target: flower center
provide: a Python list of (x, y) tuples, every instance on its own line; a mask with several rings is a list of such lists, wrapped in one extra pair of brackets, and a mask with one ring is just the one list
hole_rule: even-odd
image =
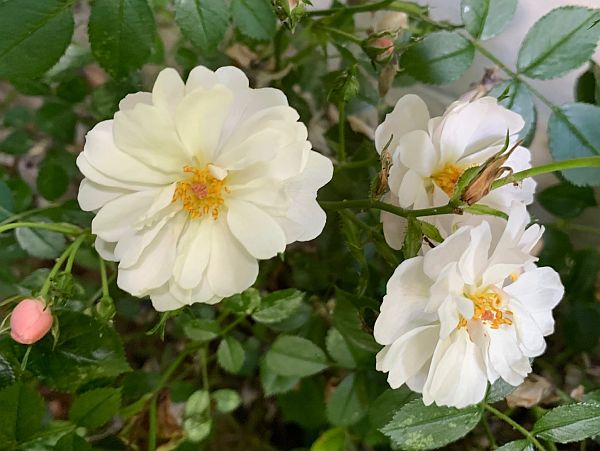
[[(491, 291), (481, 293), (471, 294), (467, 296), (474, 304), (474, 312), (472, 320), (479, 320), (484, 322), (494, 329), (498, 329), (502, 325), (512, 325), (512, 312), (502, 306), (502, 300), (499, 293)], [(466, 327), (467, 320), (461, 316), (458, 327)]]
[(464, 171), (465, 170), (456, 165), (451, 163), (447, 163), (442, 169), (432, 174), (431, 178), (436, 185), (450, 197), (451, 197), (454, 191), (455, 186), (458, 180)]
[(178, 182), (173, 197), (172, 202), (181, 201), (184, 208), (192, 218), (197, 218), (210, 213), (215, 220), (219, 215), (219, 209), (224, 202), (223, 195), (223, 191), (229, 192), (225, 178), (221, 179), (214, 176), (215, 171), (211, 171), (209, 165), (202, 169), (189, 166), (184, 166), (183, 171), (190, 176)]

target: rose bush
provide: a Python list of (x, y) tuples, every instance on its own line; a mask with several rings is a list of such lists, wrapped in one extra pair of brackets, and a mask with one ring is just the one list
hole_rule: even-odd
[[(488, 51), (486, 41), (500, 33), (520, 10), (518, 0), (461, 0), (462, 23), (436, 22), (425, 5), (397, 0), (335, 2), (325, 9), (304, 0), (5, 0), (0, 2), (0, 261), (0, 450), (293, 450), (326, 451), (409, 449), (596, 449), (600, 432), (599, 329), (597, 187), (600, 183), (600, 69), (591, 59), (600, 36), (600, 10), (575, 6), (558, 7), (539, 20), (520, 43), (515, 67)], [(428, 91), (460, 79), (478, 54), (490, 63), (469, 92), (440, 109), (425, 99)], [(579, 69), (575, 103), (555, 106), (534, 84)], [(553, 161), (543, 165), (531, 144), (537, 129), (546, 129)], [(536, 121), (539, 104), (552, 111), (548, 124)]]

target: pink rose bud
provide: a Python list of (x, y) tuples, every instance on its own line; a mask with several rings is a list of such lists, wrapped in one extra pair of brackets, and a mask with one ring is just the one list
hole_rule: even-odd
[(377, 59), (382, 60), (389, 58), (393, 54), (394, 50), (394, 40), (389, 37), (378, 37), (373, 43), (373, 47), (384, 50), (379, 55)]
[(53, 323), (53, 317), (49, 308), (45, 306), (43, 301), (36, 299), (24, 299), (16, 306), (12, 312), (10, 321), (11, 331), (11, 337), (17, 342), (23, 344), (32, 344), (44, 337), (51, 328)]

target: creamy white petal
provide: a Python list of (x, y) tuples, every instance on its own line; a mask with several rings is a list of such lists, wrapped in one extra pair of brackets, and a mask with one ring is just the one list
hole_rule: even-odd
[(429, 137), (428, 133), (423, 130), (415, 130), (401, 136), (398, 140), (396, 151), (403, 165), (413, 170), (423, 177), (428, 177), (432, 175), (439, 163), (439, 156)]
[(199, 285), (209, 261), (212, 236), (212, 231), (215, 221), (211, 218), (205, 218), (197, 220), (190, 220), (182, 234), (178, 244), (177, 255), (173, 271), (173, 275), (174, 281), (184, 289), (191, 289)]
[(386, 145), (389, 152), (393, 153), (397, 146), (400, 137), (409, 132), (415, 130), (427, 130), (428, 122), (430, 118), (428, 108), (421, 98), (415, 95), (410, 94), (404, 96), (398, 100), (392, 112), (387, 114), (383, 123), (378, 126), (375, 132), (375, 144), (378, 154), (382, 152)]
[(173, 117), (178, 105), (184, 97), (185, 86), (177, 71), (172, 68), (165, 68), (159, 73), (154, 85), (152, 92), (152, 101), (155, 106), (168, 111)]
[(487, 379), (480, 350), (476, 346), (469, 338), (467, 333), (463, 330), (458, 330), (437, 346), (433, 356), (429, 374), (423, 390), (423, 402), (427, 405), (433, 403), (461, 408), (480, 402), (485, 395), (487, 387)]
[(463, 279), (467, 284), (474, 285), (478, 283), (488, 263), (488, 255), (491, 242), (491, 231), (487, 222), (483, 222), (478, 226), (470, 229), (470, 241), (468, 246), (464, 251), (459, 260), (458, 266)]
[(92, 221), (92, 232), (107, 241), (118, 241), (123, 234), (132, 229), (134, 225), (145, 213), (159, 195), (161, 190), (159, 187), (155, 189), (136, 192), (122, 196), (111, 201), (104, 205), (98, 212), (96, 216)]
[[(386, 242), (392, 249), (399, 250), (402, 248), (408, 225), (408, 221), (403, 217), (382, 210), (380, 213), (381, 222), (383, 223), (383, 231)], [(392, 192), (386, 194), (382, 200), (393, 205), (399, 206), (398, 199)]]
[(439, 333), (435, 325), (416, 328), (400, 337), (389, 346), (385, 355), (380, 351), (377, 355), (377, 359), (376, 367), (379, 371), (388, 372), (388, 382), (391, 388), (398, 388), (421, 371), (422, 367), (430, 360), (438, 340)]
[(433, 249), (426, 254), (424, 262), (424, 271), (432, 280), (436, 280), (446, 266), (451, 263), (458, 262), (464, 251), (469, 245), (471, 237), (470, 227), (462, 227), (444, 240), (444, 242)]
[(77, 198), (80, 208), (85, 211), (94, 211), (99, 209), (107, 203), (121, 196), (132, 193), (129, 191), (123, 189), (108, 187), (95, 183), (88, 179), (83, 179), (79, 187), (78, 197)]
[(501, 377), (507, 382), (513, 386), (517, 386), (521, 384), (526, 376), (531, 370), (529, 360), (521, 351), (514, 328), (504, 326), (497, 329), (493, 329), (489, 331), (490, 337), (488, 353), (490, 363)]
[(263, 259), (271, 258), (284, 250), (286, 245), (286, 237), (281, 227), (270, 215), (251, 203), (238, 200), (230, 199), (227, 204), (228, 209), (227, 216), (227, 223), (232, 233), (251, 255), (256, 258)]
[(564, 294), (564, 288), (557, 272), (549, 267), (542, 267), (522, 273), (516, 281), (504, 288), (504, 291), (513, 298), (519, 301), (522, 306), (529, 311), (544, 335), (552, 334), (554, 327), (551, 311), (559, 303)]
[(175, 121), (177, 132), (188, 155), (195, 157), (202, 163), (208, 163), (213, 162), (218, 150), (218, 146), (223, 127), (233, 101), (233, 93), (227, 88), (221, 85), (216, 85), (208, 90), (198, 89), (183, 98), (176, 108)]
[(149, 293), (153, 289), (160, 287), (167, 282), (171, 278), (176, 256), (177, 243), (186, 219), (183, 214), (174, 218), (162, 227), (156, 238), (145, 248), (141, 256), (135, 265), (127, 268), (119, 268), (117, 279), (117, 285), (122, 289), (136, 296), (143, 296)]
[(231, 233), (224, 219), (219, 218), (218, 222), (213, 229), (210, 259), (207, 268), (207, 273), (209, 284), (216, 295), (223, 297), (227, 297), (241, 292), (253, 284), (258, 274), (258, 264), (255, 258), (248, 253)]
[(94, 247), (97, 252), (104, 260), (113, 261), (117, 261), (117, 260), (114, 254), (114, 251), (116, 244), (115, 242), (108, 242), (98, 237), (97, 236), (94, 245)]
[(425, 180), (416, 171), (409, 169), (405, 174), (398, 191), (397, 194), (400, 206), (407, 209), (417, 202), (417, 200), (427, 196), (425, 185)]
[(177, 134), (173, 121), (168, 111), (152, 106), (139, 103), (132, 110), (120, 111), (115, 114), (113, 128), (114, 140), (118, 148), (132, 157), (141, 161), (153, 168), (169, 173), (178, 173), (187, 162), (189, 157)]

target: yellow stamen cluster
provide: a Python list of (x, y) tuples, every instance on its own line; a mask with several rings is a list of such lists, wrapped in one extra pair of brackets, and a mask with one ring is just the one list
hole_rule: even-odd
[[(502, 308), (502, 300), (499, 293), (492, 291), (488, 291), (486, 292), (468, 295), (468, 298), (474, 303), (474, 314), (471, 320), (479, 320), (489, 324), (492, 329), (497, 329), (502, 325), (512, 325), (512, 313), (510, 310)], [(465, 318), (461, 317), (459, 321), (458, 328), (463, 328), (467, 326), (467, 321)]]
[(464, 169), (456, 165), (451, 163), (447, 163), (442, 169), (432, 174), (431, 178), (436, 185), (449, 196), (452, 196), (456, 184), (458, 180), (464, 171)]
[(181, 201), (184, 208), (193, 219), (210, 213), (215, 220), (219, 215), (219, 209), (224, 202), (223, 195), (223, 191), (229, 192), (225, 179), (221, 180), (215, 178), (207, 167), (200, 169), (190, 166), (184, 166), (183, 171), (191, 175), (187, 178), (177, 183), (175, 191), (173, 195), (173, 202)]

